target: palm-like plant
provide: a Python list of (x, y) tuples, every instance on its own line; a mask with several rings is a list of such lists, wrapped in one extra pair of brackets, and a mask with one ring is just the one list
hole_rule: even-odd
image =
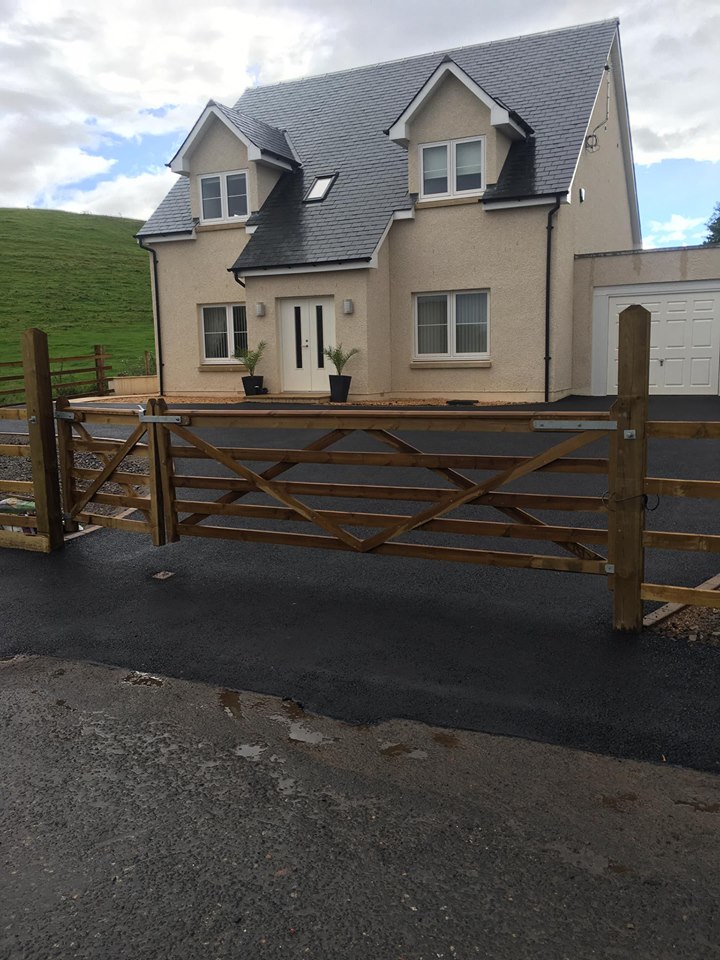
[(256, 367), (260, 361), (267, 346), (266, 341), (260, 341), (254, 350), (247, 347), (237, 351), (234, 356), (246, 367), (250, 376), (254, 376)]
[(335, 346), (328, 347), (324, 349), (324, 355), (328, 357), (335, 367), (338, 375), (342, 375), (342, 371), (347, 363), (352, 357), (360, 352), (358, 348), (352, 348), (348, 351), (344, 350), (341, 342)]

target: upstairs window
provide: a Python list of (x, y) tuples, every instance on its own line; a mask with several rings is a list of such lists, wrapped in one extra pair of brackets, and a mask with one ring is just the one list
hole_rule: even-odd
[(465, 291), (461, 292), (418, 294), (415, 298), (415, 358), (421, 360), (444, 359), (486, 359), (489, 354), (489, 331), (488, 304), (489, 296), (487, 291)]
[(245, 304), (201, 306), (203, 361), (209, 363), (233, 362), (235, 353), (242, 349), (246, 349), (248, 345), (246, 310)]
[(209, 221), (229, 220), (235, 218), (246, 218), (248, 214), (247, 173), (243, 171), (232, 172), (200, 177), (201, 213), (202, 222)]
[(476, 137), (434, 144), (422, 145), (420, 149), (422, 188), (421, 197), (426, 198), (434, 198), (460, 196), (467, 194), (481, 194), (485, 187), (484, 172), (484, 137)]
[(314, 181), (304, 199), (304, 202), (316, 202), (324, 200), (338, 175), (336, 174), (317, 177)]

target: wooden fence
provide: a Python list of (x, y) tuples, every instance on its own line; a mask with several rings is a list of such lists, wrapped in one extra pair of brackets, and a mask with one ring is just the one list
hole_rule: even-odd
[[(48, 358), (48, 365), (52, 398), (56, 399), (62, 396), (105, 395), (110, 392), (109, 383), (112, 367), (108, 362), (110, 356), (102, 345), (95, 345), (91, 354), (73, 356)], [(0, 361), (0, 406), (25, 402), (26, 398), (25, 358), (14, 361)]]
[[(5, 456), (30, 457), (32, 465), (32, 481), (0, 480), (0, 499), (6, 499), (6, 494), (15, 494), (35, 502), (34, 516), (18, 516), (0, 509), (0, 546), (47, 552), (63, 546), (63, 529), (51, 380), (47, 336), (39, 330), (31, 329), (23, 334), (23, 385), (25, 397), (25, 407), (0, 409), (0, 418), (28, 422), (27, 443), (17, 444), (0, 444), (0, 454)], [(8, 528), (18, 526), (35, 532), (32, 536)]]
[[(58, 448), (66, 530), (83, 521), (149, 535), (156, 546), (185, 537), (221, 539), (603, 576), (614, 593), (613, 626), (634, 632), (642, 627), (642, 600), (672, 601), (720, 607), (720, 592), (644, 582), (645, 553), (649, 548), (720, 553), (720, 535), (645, 530), (645, 511), (648, 494), (720, 500), (720, 481), (647, 477), (647, 446), (656, 438), (720, 440), (720, 422), (648, 422), (649, 312), (632, 306), (620, 316), (619, 398), (609, 413), (554, 411), (430, 411), (334, 409), (302, 410), (171, 410), (162, 399), (150, 399), (142, 412), (72, 407), (65, 399), (57, 403)], [(518, 439), (518, 454), (426, 452), (399, 433), (511, 433)], [(263, 440), (279, 429), (321, 432), (304, 445), (288, 449), (269, 446), (222, 446), (207, 439), (217, 429), (261, 430)], [(379, 483), (376, 474), (386, 468), (420, 468), (442, 478), (442, 486)], [(554, 474), (569, 481), (569, 490), (527, 493), (510, 484), (538, 473)], [(552, 552), (501, 550), (482, 545), (487, 538), (553, 544)], [(377, 451), (333, 449), (339, 441), (357, 432), (373, 437), (380, 445)], [(373, 468), (372, 481), (349, 482), (324, 476), (338, 467)], [(572, 474), (601, 477), (602, 494), (580, 495), (572, 483)], [(301, 463), (323, 468), (322, 480), (278, 479)], [(126, 439), (97, 437), (92, 431), (105, 423), (128, 427)], [(137, 511), (137, 517), (109, 516), (98, 511), (97, 504)], [(93, 468), (76, 464), (77, 454), (94, 453), (101, 465)], [(548, 445), (541, 450), (522, 437), (548, 434)], [(142, 475), (128, 469), (128, 457), (141, 458), (146, 465)], [(494, 507), (505, 519), (487, 519), (474, 508)], [(550, 517), (588, 515), (585, 523), (563, 523)], [(463, 537), (463, 546), (447, 545), (447, 535)], [(266, 503), (247, 502), (248, 495), (265, 495)], [(193, 468), (198, 461), (210, 468), (197, 473)], [(602, 442), (603, 451), (588, 449)]]

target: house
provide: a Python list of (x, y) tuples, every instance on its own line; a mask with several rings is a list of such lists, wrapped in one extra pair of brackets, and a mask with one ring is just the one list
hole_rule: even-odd
[(179, 179), (137, 236), (152, 253), (157, 345), (164, 394), (224, 394), (235, 397), (242, 389), (235, 349), (262, 340), (269, 345), (259, 370), (272, 393), (295, 395), (326, 394), (330, 369), (322, 348), (338, 343), (361, 350), (348, 367), (354, 397), (445, 397), (535, 401), (577, 393), (612, 393), (616, 371), (616, 317), (623, 306), (642, 298), (654, 312), (653, 390), (717, 393), (720, 345), (720, 248), (642, 252), (618, 21), (608, 21), (472, 46), (246, 90), (232, 108), (210, 100), (169, 165)]

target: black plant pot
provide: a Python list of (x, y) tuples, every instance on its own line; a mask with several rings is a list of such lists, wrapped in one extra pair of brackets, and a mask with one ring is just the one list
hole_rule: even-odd
[(251, 396), (263, 393), (263, 376), (248, 376), (242, 377), (242, 381), (246, 396)]
[(329, 375), (330, 391), (330, 396), (331, 402), (346, 402), (348, 397), (350, 385), (352, 377), (344, 375)]

